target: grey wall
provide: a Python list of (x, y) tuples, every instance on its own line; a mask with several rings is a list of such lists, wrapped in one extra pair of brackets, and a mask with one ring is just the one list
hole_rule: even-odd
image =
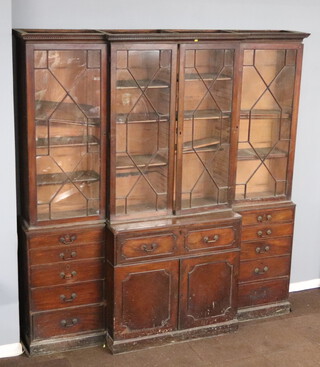
[[(218, 1), (214, 0), (163, 0), (159, 1), (141, 0), (93, 0), (89, 1), (69, 0), (42, 1), (34, 0), (13, 0), (13, 28), (162, 28), (285, 29), (311, 32), (312, 36), (306, 40), (297, 146), (297, 153), (293, 192), (293, 199), (297, 204), (297, 211), (292, 269), (292, 282), (300, 282), (320, 278), (320, 250), (317, 233), (320, 223), (320, 191), (318, 185), (320, 174), (316, 165), (320, 157), (320, 145), (317, 140), (320, 135), (320, 122), (315, 112), (318, 102), (320, 79), (319, 67), (320, 49), (320, 30), (318, 17), (320, 13), (320, 0), (241, 0)], [(0, 343), (8, 343), (16, 337), (16, 326), (11, 333), (2, 327), (2, 323), (16, 315), (16, 257), (14, 181), (13, 123), (11, 101), (11, 78), (9, 26), (10, 20), (9, 0), (1, 0), (0, 27), (1, 36), (0, 43), (2, 54), (0, 73), (0, 88), (2, 107), (2, 140), (0, 146), (1, 152), (0, 156), (2, 173), (1, 188), (3, 203), (0, 207), (0, 232), (5, 241), (1, 243), (2, 253), (0, 264)]]
[(19, 341), (18, 297), (17, 292), (18, 287), (17, 272), (17, 237), (16, 233), (15, 174), (14, 131), (12, 88), (12, 60), (11, 31), (11, 0), (1, 0), (0, 11), (0, 45), (1, 55), (0, 66), (0, 96), (1, 120), (0, 124), (1, 128), (0, 158), (1, 176), (0, 223), (0, 232), (1, 236), (0, 247), (0, 345), (18, 343)]

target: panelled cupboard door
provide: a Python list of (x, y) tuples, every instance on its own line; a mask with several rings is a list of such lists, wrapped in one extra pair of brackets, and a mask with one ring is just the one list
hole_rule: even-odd
[(30, 188), (29, 197), (30, 219), (32, 223), (36, 222), (46, 224), (56, 221), (60, 222), (71, 218), (96, 219), (104, 216), (105, 160), (105, 110), (106, 46), (97, 44), (75, 44), (71, 45), (57, 44), (32, 44), (27, 46), (28, 104), (28, 139), (30, 156), (28, 162), (29, 166)]
[(242, 46), (242, 84), (238, 155), (235, 200), (257, 199), (290, 198), (293, 166), (293, 157), (295, 140), (302, 54), (302, 44), (248, 44)]
[(111, 159), (110, 165), (111, 177), (111, 194), (110, 213), (112, 218), (125, 218), (172, 213), (173, 178), (176, 77), (176, 62), (177, 46), (165, 44), (124, 44), (112, 43), (111, 48)]
[(230, 201), (230, 186), (232, 185), (233, 177), (231, 162), (235, 160), (235, 152), (234, 147), (237, 143), (233, 130), (237, 117), (237, 63), (238, 58), (237, 45), (232, 43), (224, 44), (186, 44), (180, 46), (178, 125), (176, 200), (176, 212), (206, 209), (219, 205), (227, 205)]
[(238, 278), (239, 256), (238, 250), (232, 252), (181, 260), (180, 279), (180, 329), (202, 326), (227, 321), (233, 319), (236, 312), (237, 282)]
[(175, 261), (170, 261), (120, 267), (115, 267), (115, 301), (116, 305), (114, 313), (115, 316), (114, 335), (115, 340), (144, 336), (176, 330), (177, 326), (178, 284), (179, 263), (176, 259)]

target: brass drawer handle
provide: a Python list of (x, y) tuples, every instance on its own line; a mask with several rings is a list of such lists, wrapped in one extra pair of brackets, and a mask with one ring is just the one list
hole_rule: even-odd
[[(263, 235), (263, 231), (259, 230), (257, 233), (258, 238), (259, 237), (262, 237)], [(272, 230), (270, 229), (269, 229), (265, 231), (266, 235), (271, 235), (272, 234)]]
[(72, 320), (68, 322), (67, 320), (61, 320), (60, 324), (62, 325), (60, 326), (67, 328), (67, 327), (71, 327), (77, 324), (78, 323), (78, 319), (77, 318), (73, 318)]
[(68, 298), (64, 295), (60, 295), (60, 298), (62, 302), (72, 302), (77, 296), (77, 294), (76, 293), (72, 293), (70, 297)]
[(259, 215), (257, 218), (258, 223), (259, 222), (262, 222), (263, 220), (263, 216)]
[(254, 270), (255, 274), (262, 274), (266, 273), (269, 269), (268, 266), (265, 266), (261, 271), (260, 268), (255, 268)]
[(268, 214), (270, 215), (267, 215), (267, 219), (269, 222), (272, 218), (272, 215)]
[(256, 253), (261, 254), (268, 252), (270, 250), (270, 246), (267, 245), (267, 246), (260, 248), (262, 247), (257, 247), (256, 249)]
[(60, 277), (63, 279), (66, 279), (67, 280), (72, 278), (76, 276), (77, 274), (77, 272), (75, 271), (70, 272), (72, 273), (67, 273), (67, 274), (63, 272), (60, 273)]
[(219, 237), (219, 235), (214, 235), (212, 240), (209, 240), (209, 236), (208, 238), (207, 236), (203, 238), (203, 241), (206, 243), (214, 243), (218, 241)]
[(77, 256), (77, 252), (76, 251), (72, 251), (69, 257), (66, 257), (66, 254), (62, 252), (62, 253), (59, 254), (59, 257), (64, 260), (70, 260), (76, 257)]
[(265, 217), (265, 221), (270, 221), (272, 220), (272, 215), (268, 214), (269, 215), (258, 215), (257, 217), (257, 221), (261, 223), (262, 221), (263, 223), (264, 219)]
[(59, 238), (59, 242), (65, 245), (68, 245), (74, 242), (77, 238), (77, 236), (75, 234), (71, 235), (67, 234), (65, 235), (64, 235)]
[(147, 244), (142, 245), (141, 248), (143, 251), (148, 253), (149, 252), (153, 252), (158, 246), (158, 244), (157, 243), (153, 243), (149, 246), (149, 248)]

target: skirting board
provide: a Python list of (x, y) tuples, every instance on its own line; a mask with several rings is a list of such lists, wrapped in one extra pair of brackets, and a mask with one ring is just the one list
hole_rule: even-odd
[(320, 279), (313, 279), (311, 280), (293, 283), (290, 284), (289, 288), (289, 292), (293, 292), (311, 289), (320, 287)]
[(13, 344), (0, 345), (0, 358), (4, 358), (17, 356), (23, 353), (23, 351), (21, 343), (11, 343)]

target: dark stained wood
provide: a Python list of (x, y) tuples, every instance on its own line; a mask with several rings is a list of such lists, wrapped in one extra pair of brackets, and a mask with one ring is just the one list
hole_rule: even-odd
[(292, 244), (292, 237), (281, 237), (281, 238), (261, 240), (262, 241), (244, 242), (241, 245), (241, 260), (257, 259), (265, 257), (277, 256), (280, 255), (291, 254)]
[(266, 223), (269, 224), (275, 222), (289, 222), (293, 221), (294, 217), (294, 205), (292, 208), (264, 209), (258, 209), (246, 211), (239, 211), (242, 216), (242, 224), (243, 226)]

